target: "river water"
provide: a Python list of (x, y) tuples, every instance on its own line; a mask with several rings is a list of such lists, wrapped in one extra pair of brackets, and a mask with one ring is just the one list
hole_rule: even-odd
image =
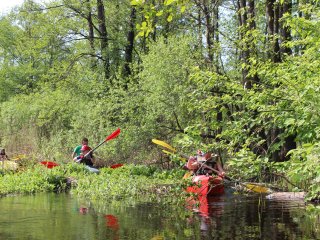
[(93, 240), (108, 239), (112, 240), (125, 239), (153, 240), (172, 239), (176, 240), (193, 239), (264, 239), (268, 240), (277, 239), (320, 239), (320, 219), (319, 212), (307, 211), (304, 203), (298, 201), (282, 202), (268, 200), (259, 196), (240, 196), (232, 194), (226, 194), (220, 197), (211, 198), (199, 205), (192, 205), (190, 201), (187, 207), (180, 207), (164, 205), (159, 203), (141, 203), (129, 204), (102, 202), (95, 204), (82, 200), (70, 194), (37, 194), (29, 196), (8, 196), (0, 199), (0, 239), (39, 240), (45, 239), (50, 240)]

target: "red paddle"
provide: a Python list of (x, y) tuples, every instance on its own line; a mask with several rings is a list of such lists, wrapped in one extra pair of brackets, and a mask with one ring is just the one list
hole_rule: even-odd
[(40, 163), (48, 168), (50, 168), (50, 169), (54, 167), (58, 166), (60, 165), (54, 162), (48, 161), (41, 161)]
[(121, 131), (119, 127), (117, 130), (116, 130), (108, 136), (107, 136), (103, 142), (102, 142), (97, 146), (88, 152), (84, 157), (88, 156), (91, 153), (99, 147), (106, 142), (115, 138), (119, 135)]
[(123, 164), (118, 163), (120, 164), (114, 164), (109, 167), (113, 169), (118, 168), (123, 166)]

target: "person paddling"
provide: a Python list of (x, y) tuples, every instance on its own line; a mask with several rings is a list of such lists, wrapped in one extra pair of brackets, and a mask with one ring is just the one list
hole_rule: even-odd
[(0, 148), (0, 160), (2, 163), (2, 169), (4, 169), (4, 162), (5, 160), (9, 160), (9, 159), (6, 153), (4, 148)]
[(198, 150), (196, 156), (190, 156), (186, 165), (187, 169), (192, 170), (195, 175), (200, 175), (207, 174), (212, 175), (213, 173), (217, 173), (219, 177), (224, 177), (225, 173), (221, 163), (220, 157), (217, 155), (210, 152), (204, 153), (200, 150)]
[(95, 163), (95, 159), (92, 152), (90, 147), (87, 145), (83, 145), (81, 148), (81, 154), (78, 156), (74, 158), (74, 160), (76, 163), (80, 163), (86, 165), (86, 167), (90, 172), (99, 173), (99, 170), (93, 167), (94, 163)]
[(89, 153), (91, 149), (88, 145), (83, 145), (81, 148), (81, 154), (78, 156), (74, 158), (74, 160), (75, 162), (84, 164), (88, 166), (92, 167), (94, 163), (94, 161), (93, 152)]
[(0, 148), (0, 159), (1, 161), (6, 160), (8, 160), (9, 159), (4, 148)]
[(72, 155), (72, 159), (81, 155), (81, 150), (82, 146), (87, 145), (88, 145), (89, 141), (88, 142), (88, 138), (84, 137), (82, 140), (81, 145), (76, 146), (73, 151)]

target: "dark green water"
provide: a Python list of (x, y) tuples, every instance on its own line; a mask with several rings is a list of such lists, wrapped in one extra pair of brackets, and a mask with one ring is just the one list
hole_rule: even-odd
[(96, 239), (147, 239), (151, 240), (172, 239), (291, 239), (320, 239), (320, 219), (319, 212), (307, 212), (303, 202), (279, 202), (260, 199), (256, 196), (246, 197), (235, 196), (231, 194), (216, 198), (209, 199), (208, 204), (203, 204), (199, 207), (181, 208), (164, 206), (157, 203), (132, 204), (131, 206), (127, 204), (102, 202), (95, 204), (82, 201), (69, 194), (38, 194), (33, 196), (13, 196), (0, 199), (0, 239), (26, 239), (30, 240), (55, 239), (67, 240)]

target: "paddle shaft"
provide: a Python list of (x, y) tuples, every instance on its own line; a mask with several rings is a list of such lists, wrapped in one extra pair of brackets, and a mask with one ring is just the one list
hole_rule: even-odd
[[(255, 192), (259, 193), (263, 193), (267, 191), (271, 191), (270, 189), (262, 186), (260, 186), (256, 184), (246, 184), (230, 178), (231, 177), (225, 176), (224, 177), (224, 178), (230, 181), (236, 182), (248, 189)], [(220, 172), (215, 169), (205, 164), (203, 166), (219, 174), (219, 173)]]
[(120, 134), (120, 128), (119, 128), (116, 130), (108, 136), (106, 137), (104, 141), (103, 141), (97, 146), (91, 150), (86, 154), (85, 153), (84, 158), (88, 156), (90, 154), (95, 150), (100, 147), (100, 146), (106, 142), (115, 138)]
[(92, 153), (92, 152), (98, 148), (107, 141), (105, 141), (104, 139), (104, 141), (99, 144), (99, 145), (92, 149), (86, 154), (83, 156), (86, 157)]
[[(221, 173), (219, 171), (211, 167), (206, 164), (204, 164), (201, 166), (209, 169), (213, 171), (219, 175)], [(223, 177), (230, 181), (233, 181), (230, 177), (226, 176)]]

